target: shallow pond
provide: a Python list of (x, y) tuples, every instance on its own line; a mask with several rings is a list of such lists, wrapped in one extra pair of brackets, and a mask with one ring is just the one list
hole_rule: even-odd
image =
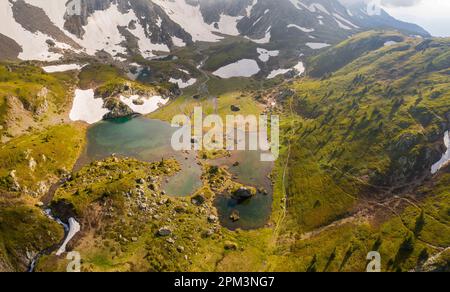
[[(272, 208), (272, 195), (273, 191), (271, 181), (269, 177), (273, 167), (273, 163), (260, 161), (260, 152), (256, 151), (236, 151), (228, 158), (222, 158), (210, 162), (211, 164), (219, 166), (227, 166), (229, 170), (235, 177), (237, 181), (243, 184), (258, 188), (263, 188), (264, 193), (258, 192), (256, 196), (246, 201), (240, 203), (228, 193), (222, 194), (217, 196), (215, 202), (216, 207), (219, 211), (219, 215), (222, 225), (232, 230), (237, 228), (248, 229), (262, 228), (269, 219)], [(230, 216), (234, 210), (238, 211), (240, 216), (240, 220), (234, 223), (230, 218)]]
[[(122, 156), (133, 157), (140, 160), (152, 162), (173, 157), (181, 163), (182, 170), (170, 179), (163, 187), (169, 195), (178, 196), (189, 196), (202, 185), (201, 177), (202, 169), (199, 165), (194, 150), (187, 154), (173, 150), (170, 144), (172, 135), (176, 129), (171, 127), (168, 123), (157, 120), (153, 120), (142, 117), (122, 119), (110, 121), (102, 121), (89, 128), (87, 135), (87, 147), (77, 163), (77, 169), (95, 160), (100, 160), (115, 154)], [(212, 165), (227, 166), (238, 182), (266, 190), (268, 194), (260, 194), (240, 204), (228, 194), (218, 195), (215, 201), (222, 224), (226, 227), (232, 229), (240, 228), (251, 229), (263, 227), (266, 223), (271, 213), (272, 197), (272, 190), (271, 183), (268, 177), (272, 169), (272, 163), (260, 162), (260, 153), (256, 151), (236, 151), (229, 157), (209, 161)], [(241, 219), (235, 223), (228, 218), (233, 210), (239, 211)], [(235, 167), (236, 161), (239, 165)]]
[(195, 153), (185, 154), (173, 150), (170, 144), (172, 134), (176, 129), (172, 128), (169, 124), (161, 121), (148, 119), (143, 117), (136, 118), (120, 119), (109, 121), (103, 121), (96, 124), (88, 130), (87, 139), (88, 141), (86, 149), (79, 161), (78, 165), (81, 166), (96, 160), (101, 160), (113, 154), (122, 156), (133, 157), (140, 160), (152, 162), (173, 157), (181, 163), (181, 171), (174, 176), (170, 178), (168, 183), (163, 186), (168, 194), (176, 196), (189, 196), (202, 185), (201, 178), (202, 169), (196, 162)]

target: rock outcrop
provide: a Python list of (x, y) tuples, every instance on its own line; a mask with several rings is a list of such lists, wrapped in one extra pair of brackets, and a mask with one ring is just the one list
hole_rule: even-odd
[(105, 103), (105, 107), (110, 111), (102, 118), (107, 119), (113, 119), (133, 116), (135, 113), (132, 109), (125, 104), (119, 100), (115, 98), (108, 98)]

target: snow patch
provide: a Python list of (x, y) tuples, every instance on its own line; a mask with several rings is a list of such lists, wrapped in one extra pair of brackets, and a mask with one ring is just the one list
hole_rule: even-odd
[(12, 7), (13, 4), (6, 0), (2, 0), (0, 3), (0, 33), (14, 40), (22, 47), (22, 51), (18, 57), (23, 60), (57, 61), (63, 56), (57, 53), (50, 52), (49, 47), (46, 41), (50, 39), (55, 43), (57, 48), (66, 49), (70, 47), (70, 46), (58, 42), (52, 39), (51, 37), (40, 32), (33, 33), (24, 29), (20, 24), (16, 22), (13, 14)]
[(186, 45), (186, 44), (182, 39), (175, 36), (172, 36), (172, 41), (175, 46), (180, 47), (185, 47)]
[(81, 226), (80, 225), (74, 218), (69, 218), (69, 230), (67, 235), (66, 238), (61, 246), (56, 253), (56, 256), (59, 256), (66, 252), (66, 249), (67, 245), (74, 236), (81, 230)]
[(243, 77), (251, 77), (261, 71), (256, 61), (251, 59), (243, 59), (239, 61), (225, 66), (212, 73), (212, 74), (222, 78)]
[(280, 75), (283, 75), (289, 72), (290, 71), (292, 70), (290, 69), (279, 69), (271, 71), (269, 75), (268, 74), (267, 79), (272, 79)]
[(250, 40), (255, 43), (261, 44), (265, 44), (270, 43), (271, 37), (271, 27), (269, 27), (266, 31), (265, 37), (264, 37), (261, 39), (253, 39), (246, 36), (246, 38)]
[(283, 75), (289, 72), (294, 69), (298, 72), (297, 76), (298, 76), (302, 75), (305, 71), (305, 68), (303, 62), (300, 61), (298, 64), (291, 68), (285, 69), (279, 69), (271, 71), (269, 75), (268, 74), (267, 79), (272, 79), (280, 75)]
[(295, 24), (290, 24), (286, 26), (289, 28), (295, 28), (300, 30), (306, 33), (314, 32), (316, 30), (312, 28), (306, 28), (299, 26)]
[(182, 89), (186, 88), (193, 85), (197, 82), (197, 79), (193, 78), (190, 79), (186, 81), (184, 81), (181, 79), (170, 78), (169, 82), (174, 84), (178, 84), (178, 87)]
[(75, 96), (72, 108), (69, 117), (72, 121), (83, 121), (89, 124), (93, 124), (101, 120), (102, 120), (103, 116), (109, 112), (109, 110), (103, 107), (103, 99), (99, 98), (95, 98), (94, 89), (84, 90), (77, 89), (75, 92)]
[(74, 70), (79, 70), (85, 67), (77, 64), (64, 64), (62, 65), (57, 65), (42, 67), (42, 68), (46, 73), (50, 73), (63, 72)]
[(388, 41), (384, 43), (385, 48), (387, 46), (392, 46), (398, 44), (398, 42), (394, 41)]
[(449, 131), (446, 131), (444, 135), (444, 143), (447, 148), (446, 152), (443, 155), (441, 159), (432, 166), (431, 171), (432, 174), (436, 174), (439, 170), (450, 162), (450, 138)]
[(239, 33), (237, 29), (237, 22), (243, 17), (234, 17), (225, 15), (221, 15), (220, 21), (218, 23), (219, 29), (215, 28), (213, 24), (208, 24), (205, 22), (199, 5), (192, 6), (184, 1), (176, 1), (152, 0), (155, 4), (160, 6), (164, 10), (171, 20), (178, 24), (187, 32), (192, 36), (193, 41), (217, 42), (224, 39), (213, 32), (218, 32), (231, 35), (238, 35)]
[(138, 113), (144, 115), (151, 113), (157, 110), (160, 106), (160, 105), (164, 105), (170, 100), (168, 99), (164, 99), (163, 97), (159, 96), (154, 96), (149, 98), (143, 97), (136, 95), (128, 97), (120, 96), (120, 100), (128, 106), (136, 113)]
[(241, 17), (234, 17), (223, 14), (220, 16), (220, 20), (217, 24), (219, 29), (214, 28), (213, 30), (220, 33), (234, 36), (238, 36), (240, 34), (237, 28), (237, 26), (238, 22), (243, 18)]
[[(119, 10), (117, 5), (111, 5), (107, 10), (101, 11), (96, 11), (87, 19), (87, 25), (83, 28), (86, 32), (82, 39), (78, 39), (78, 41), (82, 47), (86, 48), (86, 52), (91, 55), (93, 55), (98, 51), (104, 50), (113, 56), (120, 54), (127, 54), (126, 48), (120, 44), (126, 40), (119, 31), (117, 26), (127, 26), (133, 20), (138, 18), (132, 10), (125, 14), (122, 14)], [(154, 44), (146, 37), (144, 29), (138, 21), (134, 30), (129, 30), (134, 36), (138, 38), (138, 45), (142, 55), (147, 58), (154, 57), (152, 50), (170, 52), (169, 48), (163, 44)], [(115, 59), (123, 60), (119, 56)]]
[(271, 57), (275, 57), (279, 55), (279, 51), (278, 50), (270, 51), (267, 50), (262, 48), (257, 48), (257, 52), (258, 52), (259, 56), (258, 58), (263, 62), (267, 62), (270, 58)]
[(255, 5), (257, 4), (258, 0), (253, 0), (253, 1), (246, 9), (246, 13), (247, 17), (250, 17), (251, 15), (251, 13)]
[[(333, 17), (334, 16), (336, 21), (339, 23), (344, 26), (350, 26), (354, 28), (359, 28), (359, 27), (351, 22), (340, 15), (336, 13), (333, 13)], [(344, 25), (338, 21), (336, 19), (336, 18), (342, 22), (346, 24), (347, 25)], [(351, 29), (350, 27), (349, 29)]]
[(306, 43), (306, 47), (307, 46), (312, 49), (317, 50), (315, 49), (320, 49), (325, 48), (331, 46), (330, 44), (324, 43), (314, 43), (308, 42), (310, 43)]

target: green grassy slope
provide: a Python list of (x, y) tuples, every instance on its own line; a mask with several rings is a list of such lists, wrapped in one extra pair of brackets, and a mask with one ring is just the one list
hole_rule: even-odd
[(20, 135), (26, 133), (26, 131), (34, 127), (36, 128), (43, 125), (55, 124), (55, 120), (59, 118), (64, 118), (64, 113), (70, 108), (72, 98), (71, 93), (76, 79), (72, 72), (68, 72), (52, 74), (48, 74), (38, 67), (24, 63), (0, 63), (0, 136), (9, 137)]
[[(448, 210), (447, 187), (439, 190), (445, 194), (436, 195), (433, 187), (425, 192), (421, 189), (427, 180), (438, 181), (442, 178), (431, 178), (430, 166), (439, 159), (442, 152), (442, 139), (444, 131), (449, 128), (450, 77), (445, 66), (450, 46), (450, 41), (443, 39), (434, 40), (430, 42), (419, 39), (406, 39), (404, 43), (383, 47), (366, 53), (321, 80), (305, 79), (290, 86), (294, 93), (286, 104), (287, 112), (291, 108), (297, 117), (294, 123), (284, 130), (287, 139), (292, 141), (286, 182), (287, 204), (287, 217), (279, 239), (280, 245), (278, 252), (282, 260), (276, 258), (273, 269), (294, 270), (364, 270), (365, 256), (379, 237), (383, 244), (381, 248), (383, 258), (388, 259), (384, 269), (397, 270), (407, 270), (415, 267), (424, 248), (433, 253), (449, 246), (449, 226), (446, 211), (437, 214), (429, 206), (434, 204), (444, 210)], [(355, 40), (351, 39), (332, 49), (336, 52), (347, 52), (361, 36), (357, 36)], [(422, 209), (427, 222), (419, 234), (412, 232)], [(410, 198), (418, 206), (403, 202), (395, 196)], [(379, 33), (374, 33), (375, 40), (379, 38)]]
[(71, 125), (59, 125), (38, 133), (22, 136), (0, 146), (0, 271), (26, 271), (32, 258), (39, 252), (60, 242), (64, 234), (63, 228), (57, 223), (46, 216), (40, 206), (40, 202), (46, 194), (52, 184), (57, 182), (60, 178), (70, 172), (84, 144), (84, 138), (85, 132), (83, 127)]

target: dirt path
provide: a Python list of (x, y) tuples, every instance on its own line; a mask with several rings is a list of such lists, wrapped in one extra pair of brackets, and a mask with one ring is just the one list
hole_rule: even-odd
[[(288, 193), (286, 183), (286, 179), (290, 160), (291, 156), (291, 141), (289, 138), (286, 162), (283, 169), (282, 184), (283, 196), (282, 200), (283, 206), (281, 207), (282, 211), (282, 212), (276, 223), (275, 230), (274, 228), (273, 242), (274, 244), (278, 240), (280, 229), (287, 215), (287, 209)], [(293, 118), (292, 121), (292, 127), (290, 135), (294, 135), (295, 133), (295, 124)], [(291, 117), (293, 116), (292, 101), (290, 101), (289, 104), (290, 109)]]

